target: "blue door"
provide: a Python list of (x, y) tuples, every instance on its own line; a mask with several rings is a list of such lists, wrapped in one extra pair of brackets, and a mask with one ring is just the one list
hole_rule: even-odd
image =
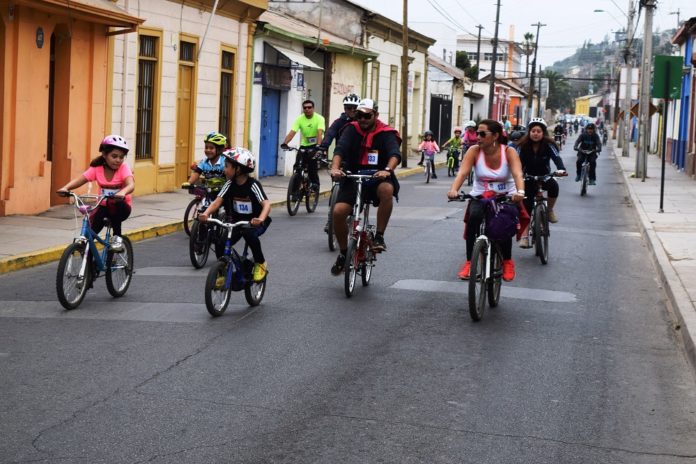
[(260, 136), (259, 173), (259, 177), (271, 176), (276, 175), (277, 169), (277, 162), (279, 145), (278, 142), (280, 95), (280, 91), (272, 89), (264, 88), (262, 99), (262, 112)]

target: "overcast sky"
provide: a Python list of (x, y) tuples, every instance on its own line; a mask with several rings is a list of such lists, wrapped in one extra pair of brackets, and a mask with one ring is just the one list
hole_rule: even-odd
[[(539, 21), (547, 26), (540, 28), (539, 39), (540, 43), (538, 63), (544, 67), (573, 54), (588, 38), (595, 42), (601, 42), (607, 33), (613, 41), (611, 32), (626, 27), (629, 1), (623, 0), (501, 0), (499, 37), (507, 39), (510, 24), (515, 24), (515, 40), (521, 42), (525, 32), (536, 33), (536, 27), (531, 26)], [(473, 2), (466, 0), (409, 0), (409, 21), (428, 21), (441, 22), (460, 33), (469, 32), (477, 35), (477, 24), (483, 25), (482, 36), (493, 37), (496, 8), (496, 2), (492, 0)], [(653, 30), (663, 30), (677, 26), (677, 15), (668, 13), (680, 10), (679, 20), (683, 21), (696, 15), (696, 0), (663, 0), (658, 2), (653, 21)], [(351, 0), (352, 2), (379, 13), (401, 23), (403, 0)], [(644, 24), (644, 10), (638, 25), (638, 36), (642, 36)], [(413, 29), (418, 30), (417, 25), (411, 25)], [(594, 12), (597, 8), (604, 12)]]

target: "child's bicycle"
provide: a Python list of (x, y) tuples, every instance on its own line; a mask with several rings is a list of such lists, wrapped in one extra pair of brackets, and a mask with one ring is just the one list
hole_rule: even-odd
[[(188, 189), (190, 193), (197, 197), (189, 205), (189, 207), (196, 202), (189, 237), (189, 257), (192, 264), (197, 270), (206, 265), (211, 245), (215, 247), (216, 256), (221, 256), (223, 247), (218, 240), (219, 236), (217, 228), (212, 225), (201, 223), (198, 219), (198, 215), (206, 210), (214, 200), (221, 186), (207, 187), (203, 185), (192, 185), (188, 186), (184, 185), (182, 188)], [(220, 218), (224, 217), (224, 208), (220, 208), (215, 214), (215, 217)]]
[(363, 287), (369, 285), (373, 268), (376, 260), (376, 252), (373, 248), (373, 241), (375, 233), (375, 226), (370, 223), (369, 216), (370, 202), (364, 202), (362, 195), (364, 182), (374, 178), (375, 170), (366, 170), (353, 174), (347, 171), (345, 178), (356, 182), (357, 192), (352, 214), (349, 218), (348, 246), (346, 254), (344, 282), (345, 295), (349, 298), (353, 295), (357, 276), (360, 273)]
[(205, 210), (215, 198), (225, 182), (225, 179), (216, 177), (207, 179), (201, 175), (201, 183), (192, 185), (187, 182), (182, 185), (182, 189), (188, 190), (190, 194), (194, 195), (194, 198), (190, 201), (185, 210), (183, 222), (183, 229), (189, 237), (191, 234), (191, 228), (199, 213)]
[(434, 160), (435, 152), (429, 152), (424, 150), (422, 153), (424, 157), (423, 167), (424, 169), (424, 175), (426, 183), (429, 183), (431, 178), (436, 178), (434, 171)]
[(251, 307), (259, 305), (264, 295), (266, 286), (266, 278), (258, 282), (254, 281), (252, 276), (254, 263), (247, 257), (248, 249), (246, 244), (241, 257), (231, 244), (233, 230), (238, 227), (249, 227), (249, 221), (241, 221), (234, 223), (227, 223), (210, 217), (206, 222), (210, 222), (216, 226), (227, 231), (223, 254), (215, 265), (210, 268), (205, 285), (205, 299), (206, 307), (211, 316), (218, 317), (224, 313), (229, 303), (232, 291), (244, 291), (246, 300)]
[[(72, 192), (58, 191), (59, 196), (74, 198), (74, 207), (83, 216), (80, 234), (64, 251), (59, 261), (56, 280), (57, 295), (61, 305), (67, 309), (75, 309), (80, 305), (84, 298), (88, 289), (92, 287), (94, 281), (101, 273), (105, 273), (107, 290), (114, 297), (120, 297), (125, 294), (131, 282), (133, 272), (133, 249), (130, 240), (125, 236), (121, 237), (122, 251), (112, 251), (110, 223), (106, 222), (106, 231), (103, 238), (92, 230), (89, 217), (90, 213), (104, 201), (122, 201), (122, 197), (116, 197), (111, 194), (93, 195), (77, 195)], [(103, 246), (101, 253), (97, 247), (97, 243)]]
[(453, 148), (448, 148), (447, 161), (448, 177), (456, 176), (456, 172), (458, 167), (458, 162), (460, 154), (460, 150)]

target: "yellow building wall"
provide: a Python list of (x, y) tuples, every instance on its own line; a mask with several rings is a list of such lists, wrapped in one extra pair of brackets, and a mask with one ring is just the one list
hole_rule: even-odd
[(580, 98), (575, 100), (575, 114), (578, 115), (588, 115), (589, 113), (589, 98)]
[[(21, 214), (36, 214), (61, 201), (52, 192), (86, 169), (91, 159), (98, 154), (97, 149), (105, 128), (106, 74), (108, 44), (105, 27), (72, 20), (66, 16), (43, 13), (24, 6), (13, 6), (13, 17), (9, 18), (8, 2), (0, 0), (0, 12), (4, 26), (2, 43), (3, 47), (0, 89), (2, 93), (2, 140), (0, 156), (0, 215)], [(53, 150), (53, 161), (48, 161), (49, 80), (51, 35), (56, 32)], [(40, 27), (43, 31), (43, 45), (40, 49), (37, 44), (37, 31)]]

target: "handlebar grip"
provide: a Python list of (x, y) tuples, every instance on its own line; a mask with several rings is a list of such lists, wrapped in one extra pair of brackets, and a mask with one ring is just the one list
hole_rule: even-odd
[(69, 191), (59, 190), (55, 192), (61, 197), (69, 197), (71, 196), (71, 192)]

